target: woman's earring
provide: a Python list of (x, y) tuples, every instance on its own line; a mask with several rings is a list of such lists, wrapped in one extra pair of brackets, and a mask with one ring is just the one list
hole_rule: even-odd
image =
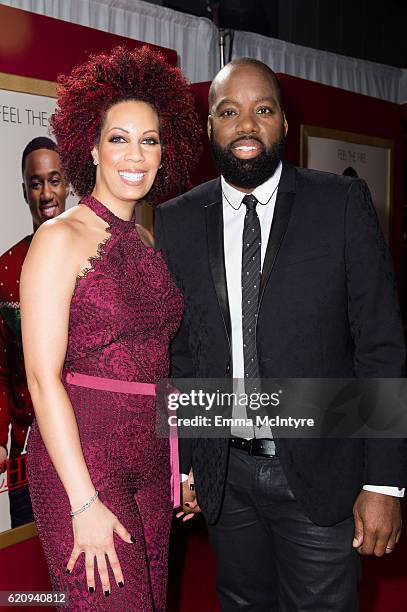
[(97, 166), (98, 165), (98, 161), (94, 159), (93, 160), (93, 165)]
[(163, 165), (162, 163), (161, 163), (158, 168), (158, 170), (162, 169)]

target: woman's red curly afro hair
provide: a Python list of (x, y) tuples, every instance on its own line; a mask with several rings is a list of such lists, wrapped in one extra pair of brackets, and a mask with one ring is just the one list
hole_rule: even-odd
[(112, 51), (90, 55), (86, 62), (74, 68), (70, 75), (59, 77), (57, 108), (50, 120), (51, 128), (56, 137), (59, 151), (66, 177), (79, 197), (91, 194), (95, 183), (95, 169), (90, 151), (98, 142), (106, 111), (117, 102), (134, 99), (147, 102), (156, 110), (159, 119), (162, 148), (162, 166), (146, 199), (151, 203), (155, 203), (167, 194), (178, 192), (181, 185), (185, 188), (190, 187), (190, 170), (199, 157), (201, 132), (192, 94), (188, 82), (179, 69), (168, 64), (161, 53), (146, 46), (132, 50), (118, 45)]

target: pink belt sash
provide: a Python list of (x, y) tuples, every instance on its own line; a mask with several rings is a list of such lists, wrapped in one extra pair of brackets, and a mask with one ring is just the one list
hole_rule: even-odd
[[(104, 391), (150, 396), (156, 396), (156, 385), (148, 383), (135, 382), (92, 376), (64, 370), (62, 374), (62, 378), (67, 384)], [(170, 460), (171, 476), (171, 498), (175, 509), (180, 505), (180, 479), (177, 430), (175, 426), (170, 426), (169, 431)]]

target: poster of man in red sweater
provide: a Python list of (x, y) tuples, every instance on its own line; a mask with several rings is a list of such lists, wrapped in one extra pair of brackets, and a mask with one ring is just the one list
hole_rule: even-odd
[(25, 374), (21, 337), (19, 299), (19, 282), (22, 266), (34, 233), (42, 223), (55, 217), (65, 210), (66, 199), (69, 193), (69, 187), (64, 178), (55, 143), (49, 138), (41, 136), (30, 141), (25, 148), (22, 155), (23, 194), (31, 215), (33, 224), (33, 233), (25, 237), (7, 250), (0, 258), (0, 471), (2, 475), (0, 493), (8, 492), (10, 508), (11, 528), (17, 527), (33, 520), (31, 505), (27, 484), (25, 457), (27, 438), (34, 414)]

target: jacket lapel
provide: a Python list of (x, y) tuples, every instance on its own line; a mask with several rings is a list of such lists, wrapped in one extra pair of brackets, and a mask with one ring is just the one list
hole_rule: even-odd
[(259, 305), (260, 306), (264, 291), (271, 273), (286, 232), (295, 199), (295, 167), (283, 161), (283, 167), (278, 189), (273, 219), (268, 242), (263, 266), (260, 286)]
[(223, 210), (220, 184), (219, 180), (218, 189), (219, 192), (215, 201), (205, 206), (208, 251), (208, 255), (211, 272), (216, 292), (229, 343), (231, 343), (231, 324), (228, 298), (224, 252), (223, 219)]
[[(231, 324), (228, 298), (224, 252), (223, 217), (222, 197), (219, 179), (215, 184), (214, 201), (205, 206), (208, 253), (209, 263), (216, 293), (229, 343), (231, 343)], [(259, 298), (259, 306), (286, 232), (295, 198), (295, 167), (283, 161), (283, 168), (280, 180), (273, 219), (263, 265)]]

